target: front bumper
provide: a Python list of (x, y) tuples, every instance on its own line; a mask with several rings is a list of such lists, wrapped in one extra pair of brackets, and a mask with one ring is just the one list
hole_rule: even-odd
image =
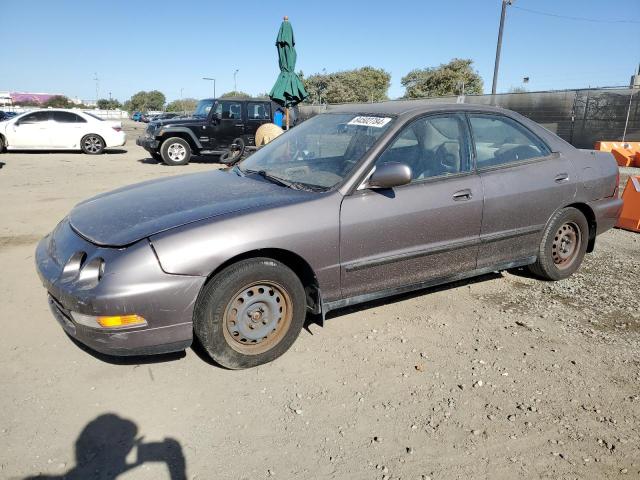
[[(196, 298), (204, 282), (205, 277), (173, 275), (167, 274), (162, 271), (148, 241), (142, 240), (124, 249), (114, 249), (98, 247), (84, 240), (72, 230), (66, 219), (53, 232), (39, 243), (36, 252), (36, 264), (39, 276), (48, 292), (48, 300), (51, 311), (66, 333), (81, 343), (98, 352), (113, 355), (138, 355), (155, 354), (183, 350), (191, 345), (192, 339), (192, 316)], [(83, 286), (62, 271), (67, 261), (77, 251), (86, 252), (85, 266), (93, 258), (104, 258), (105, 270), (102, 279), (93, 287)], [(89, 327), (76, 322), (73, 318), (71, 312), (95, 316), (137, 314), (147, 319), (147, 325), (115, 329)]]
[(159, 147), (159, 141), (149, 137), (141, 136), (136, 139), (136, 145), (140, 146), (144, 148), (150, 152), (156, 152)]

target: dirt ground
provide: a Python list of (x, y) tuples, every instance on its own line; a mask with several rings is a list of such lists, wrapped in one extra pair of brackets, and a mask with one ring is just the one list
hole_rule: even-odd
[(316, 479), (603, 479), (640, 477), (640, 235), (615, 229), (602, 236), (580, 272), (568, 280), (551, 284), (535, 280), (520, 272), (496, 274), (334, 313), (324, 327), (310, 325), (287, 354), (271, 364), (246, 371), (226, 371), (207, 362), (198, 351), (143, 359), (121, 360), (92, 355), (71, 342), (52, 317), (34, 267), (34, 246), (80, 199), (130, 183), (163, 176), (218, 168), (209, 160), (178, 168), (156, 164), (134, 141), (144, 126), (127, 123), (129, 141), (125, 147), (96, 158), (74, 153), (7, 153), (0, 155), (0, 295), (2, 318), (0, 341), (0, 479), (42, 475), (46, 478), (155, 479)]

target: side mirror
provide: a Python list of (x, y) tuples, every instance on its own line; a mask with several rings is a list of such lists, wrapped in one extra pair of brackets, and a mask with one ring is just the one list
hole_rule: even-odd
[(374, 172), (364, 185), (364, 188), (377, 189), (387, 189), (407, 184), (411, 182), (412, 176), (411, 168), (405, 164), (392, 162), (377, 166)]

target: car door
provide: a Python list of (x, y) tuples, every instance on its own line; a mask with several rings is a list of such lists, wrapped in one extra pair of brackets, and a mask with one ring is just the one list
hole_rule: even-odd
[(212, 136), (211, 140), (214, 148), (219, 149), (225, 149), (229, 147), (236, 138), (241, 138), (244, 133), (244, 123), (242, 110), (243, 106), (241, 101), (222, 100), (217, 102), (215, 109), (215, 123), (212, 128)]
[(84, 133), (87, 122), (85, 119), (74, 113), (65, 111), (53, 111), (50, 129), (51, 146), (57, 148), (75, 148), (79, 147), (81, 139)]
[(475, 269), (483, 207), (482, 183), (471, 166), (470, 143), (464, 115), (451, 113), (426, 116), (412, 122), (401, 131), (378, 158), (375, 165), (390, 162), (406, 163), (412, 170), (412, 180), (410, 184), (386, 190), (361, 189), (344, 198), (341, 209), (341, 272), (343, 297), (349, 297), (447, 278)]
[(247, 102), (246, 106), (247, 110), (247, 117), (245, 125), (245, 134), (251, 138), (251, 143), (254, 143), (255, 135), (256, 131), (262, 124), (269, 123), (271, 120), (270, 104), (263, 102)]
[(50, 122), (51, 112), (47, 111), (37, 111), (23, 116), (15, 120), (7, 133), (9, 134), (8, 143), (10, 147), (18, 149), (23, 148), (27, 149), (32, 148), (45, 148), (50, 147)]
[(477, 169), (484, 188), (484, 208), (481, 232), (481, 245), (478, 257), (478, 268), (508, 264), (512, 262), (524, 263), (531, 260), (536, 254), (543, 228), (555, 210), (572, 202), (576, 192), (574, 167), (569, 159), (551, 151), (549, 147), (529, 129), (512, 118), (499, 114), (470, 114), (468, 116), (474, 142)]

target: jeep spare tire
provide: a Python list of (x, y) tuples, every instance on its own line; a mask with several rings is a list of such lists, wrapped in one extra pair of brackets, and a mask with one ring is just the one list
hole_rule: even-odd
[(242, 157), (244, 153), (245, 149), (245, 141), (241, 138), (235, 138), (230, 149), (223, 153), (220, 157), (220, 163), (228, 165), (232, 165), (239, 161)]

